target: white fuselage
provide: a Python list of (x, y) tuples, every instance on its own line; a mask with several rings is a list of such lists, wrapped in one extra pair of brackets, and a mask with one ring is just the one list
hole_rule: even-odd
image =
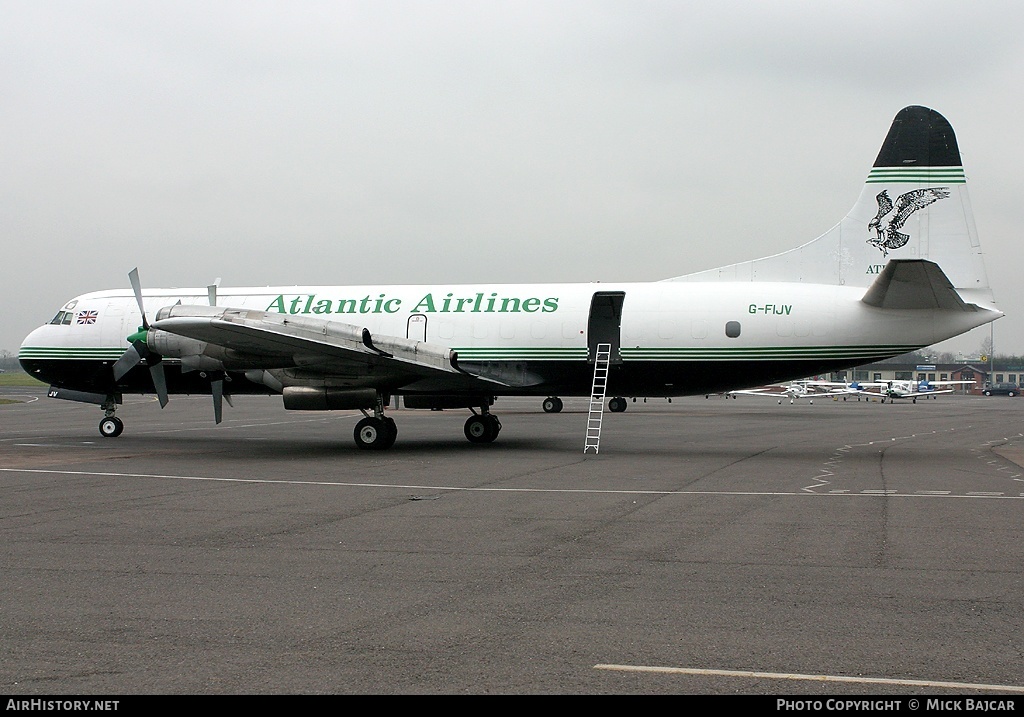
[[(216, 299), (217, 306), (253, 309), (291, 316), (324, 319), (366, 328), (373, 334), (408, 338), (454, 349), (463, 361), (529, 361), (534, 368), (553, 361), (577, 363), (585, 370), (589, 346), (608, 339), (620, 352), (621, 365), (684, 363), (695, 371), (717, 362), (743, 362), (778, 367), (766, 372), (776, 379), (805, 377), (804, 369), (821, 364), (853, 365), (909, 351), (956, 335), (992, 319), (989, 311), (882, 310), (860, 302), (864, 288), (792, 283), (721, 282), (697, 282), (471, 285), (311, 286), (220, 289)], [(27, 337), (20, 353), (22, 360), (116, 360), (127, 346), (126, 338), (143, 322), (133, 294), (125, 289), (84, 294), (68, 304), (69, 325), (45, 324)], [(143, 300), (148, 317), (173, 304), (209, 305), (206, 289), (145, 290)], [(705, 391), (705, 386), (681, 387), (659, 375), (649, 390), (652, 395)], [(762, 371), (750, 381), (760, 382), (766, 374)], [(608, 301), (603, 308), (595, 295)]]

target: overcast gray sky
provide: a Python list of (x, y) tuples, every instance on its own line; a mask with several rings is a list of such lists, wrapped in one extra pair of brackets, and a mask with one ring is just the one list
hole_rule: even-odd
[[(994, 326), (997, 353), (1024, 353), (1024, 264), (1017, 241), (1024, 222), (1022, 118), (1024, 114), (1024, 4), (1017, 1), (695, 2), (568, 0), (253, 2), (0, 0), (0, 267), (0, 349), (16, 351), (23, 337), (78, 292), (128, 286), (127, 273), (138, 265), (144, 286), (205, 286), (221, 276), (223, 285), (656, 280), (789, 249), (825, 232), (853, 206), (894, 115), (907, 104), (927, 105), (947, 116), (957, 133), (991, 282), (1005, 317)], [(939, 348), (975, 353), (990, 331), (987, 326)]]

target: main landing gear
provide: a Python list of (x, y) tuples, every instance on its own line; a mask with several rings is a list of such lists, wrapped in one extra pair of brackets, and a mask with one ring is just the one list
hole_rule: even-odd
[(382, 395), (378, 394), (373, 416), (369, 415), (364, 409), (360, 409), (365, 417), (356, 424), (354, 431), (354, 439), (358, 448), (370, 450), (383, 450), (392, 447), (397, 437), (397, 425), (393, 419), (384, 415), (384, 400)]
[(563, 401), (557, 396), (547, 397), (543, 402), (542, 407), (545, 412), (552, 413), (557, 413), (561, 411), (563, 407)]
[[(379, 394), (372, 415), (365, 409), (360, 409), (365, 416), (354, 427), (354, 439), (358, 448), (368, 450), (383, 450), (391, 448), (396, 440), (398, 431), (395, 420), (384, 415), (384, 398)], [(473, 413), (465, 423), (464, 432), (467, 439), (473, 443), (491, 443), (496, 439), (501, 429), (501, 424), (497, 416), (489, 412), (487, 406), (483, 406), (478, 409), (469, 407)]]
[(501, 424), (497, 417), (490, 413), (484, 406), (481, 413), (477, 414), (474, 409), (473, 415), (466, 421), (464, 428), (464, 432), (468, 440), (473, 443), (488, 443), (492, 442), (496, 439), (501, 428)]
[(114, 397), (108, 397), (101, 407), (105, 413), (104, 417), (99, 424), (99, 432), (104, 437), (111, 438), (118, 437), (123, 432), (124, 426), (123, 421), (115, 416), (116, 404)]
[(628, 404), (625, 397), (614, 397), (609, 400), (608, 407), (609, 411), (614, 412), (622, 412), (626, 411)]
[[(559, 413), (563, 408), (563, 402), (558, 396), (553, 396), (545, 399), (542, 404), (543, 410), (548, 413)], [(628, 403), (626, 397), (614, 397), (609, 400), (608, 407), (609, 411), (614, 412), (623, 412), (627, 410)]]

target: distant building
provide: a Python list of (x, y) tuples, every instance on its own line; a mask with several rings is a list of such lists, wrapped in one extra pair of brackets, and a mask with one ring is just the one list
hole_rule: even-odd
[(1024, 366), (995, 363), (994, 367), (980, 361), (975, 362), (926, 364), (889, 362), (869, 364), (830, 374), (829, 380), (838, 381), (859, 381), (882, 382), (893, 380), (939, 381), (946, 380), (974, 380), (974, 385), (955, 389), (954, 393), (971, 394), (981, 394), (987, 383), (1024, 383)]

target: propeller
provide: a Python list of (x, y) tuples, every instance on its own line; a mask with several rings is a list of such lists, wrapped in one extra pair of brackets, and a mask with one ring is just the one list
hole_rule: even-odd
[[(217, 424), (221, 423), (222, 419), (223, 403), (226, 400), (229, 406), (233, 406), (230, 396), (224, 392), (225, 372), (221, 371), (210, 372), (211, 384), (211, 393), (213, 398), (215, 422)], [(217, 306), (217, 291), (222, 278), (217, 277), (213, 284), (208, 285), (208, 297), (210, 306)]]
[(223, 402), (226, 401), (228, 405), (234, 407), (229, 394), (224, 392), (225, 372), (221, 371), (209, 372), (211, 383), (211, 391), (213, 399), (215, 421), (216, 425), (222, 422)]
[(222, 278), (218, 277), (215, 280), (215, 282), (207, 287), (208, 291), (208, 295), (209, 301), (210, 306), (216, 306), (217, 296), (217, 291)]
[(119, 380), (144, 359), (150, 371), (152, 382), (162, 409), (168, 402), (168, 394), (162, 358), (158, 353), (149, 348), (147, 341), (148, 334), (150, 327), (143, 304), (141, 287), (137, 267), (128, 274), (142, 318), (142, 324), (136, 332), (127, 337), (131, 345), (112, 367), (115, 380)]

